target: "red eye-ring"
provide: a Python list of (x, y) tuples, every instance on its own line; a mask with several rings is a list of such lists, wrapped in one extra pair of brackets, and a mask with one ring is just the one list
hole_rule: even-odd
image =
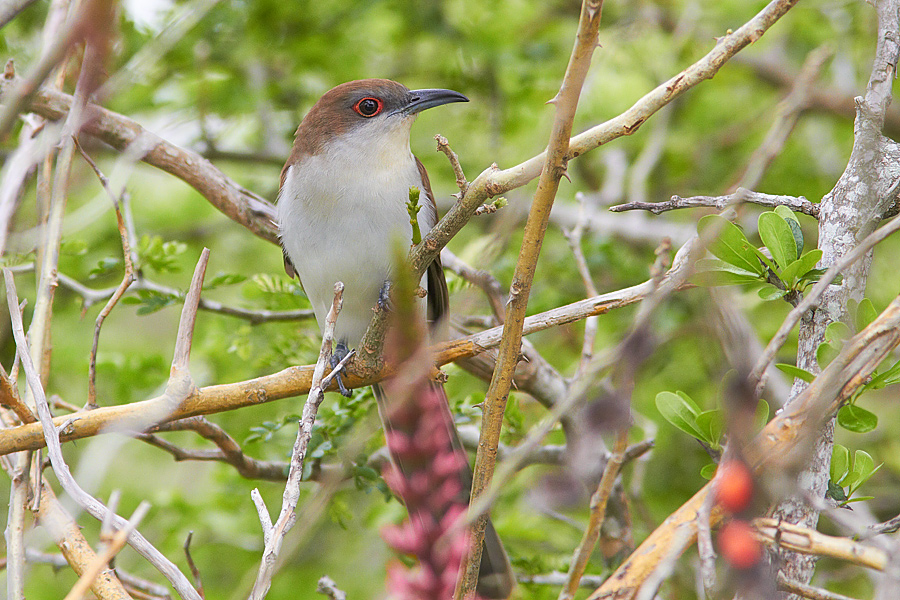
[(380, 113), (383, 108), (383, 103), (380, 99), (372, 97), (365, 97), (357, 102), (353, 107), (353, 110), (363, 117), (372, 117)]

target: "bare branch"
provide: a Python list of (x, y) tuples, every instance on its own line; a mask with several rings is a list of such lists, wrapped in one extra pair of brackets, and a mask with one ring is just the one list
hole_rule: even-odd
[[(14, 280), (9, 270), (4, 270), (8, 302), (19, 359), (25, 372), (27, 381), (36, 402), (38, 414), (54, 472), (66, 492), (83, 508), (98, 520), (102, 520), (107, 513), (107, 509), (102, 503), (85, 492), (72, 477), (61, 451), (59, 432), (54, 425), (39, 376), (31, 360), (19, 310)], [(176, 566), (172, 563), (147, 541), (136, 529), (129, 535), (129, 544), (140, 554), (152, 564), (166, 577), (185, 600), (201, 600), (199, 596)], [(125, 528), (127, 523), (122, 517), (116, 515), (113, 519), (118, 528)]]
[(605, 466), (599, 485), (590, 500), (590, 518), (581, 541), (576, 549), (571, 562), (566, 582), (559, 596), (559, 600), (571, 600), (575, 596), (585, 569), (600, 536), (600, 529), (606, 517), (606, 506), (620, 469), (624, 461), (627, 444), (628, 428), (626, 427), (618, 431), (612, 455)]
[[(66, 441), (88, 437), (104, 432), (117, 431), (141, 432), (152, 425), (200, 415), (226, 411), (295, 396), (309, 392), (313, 368), (309, 366), (289, 367), (277, 373), (242, 382), (209, 386), (192, 392), (173, 407), (169, 397), (164, 395), (148, 400), (117, 406), (105, 406), (80, 415), (77, 420), (70, 422), (64, 417), (57, 418), (58, 425), (67, 425), (61, 433), (62, 439)], [(640, 302), (654, 289), (653, 281), (648, 281), (638, 285), (574, 303), (526, 318), (523, 333), (526, 335)], [(498, 345), (502, 336), (503, 327), (495, 327), (466, 337), (442, 343), (435, 346), (433, 355), (438, 366), (477, 355)], [(39, 424), (28, 424), (0, 431), (0, 455), (16, 451), (43, 447), (44, 441)], [(380, 371), (362, 378), (352, 373), (344, 375), (344, 383), (352, 388), (366, 386), (381, 380), (388, 374), (384, 371)], [(680, 262), (666, 277), (675, 277), (684, 264)]]
[[(74, 142), (81, 155), (92, 168), (113, 203), (122, 247), (125, 272), (121, 283), (115, 290), (104, 307), (100, 312), (95, 322), (95, 328), (89, 360), (89, 380), (87, 408), (92, 409), (97, 407), (96, 400), (96, 357), (98, 352), (100, 331), (104, 321), (127, 290), (135, 280), (135, 271), (132, 259), (132, 245), (120, 207), (119, 199), (110, 189), (108, 180), (93, 160), (84, 150), (75, 137)], [(123, 188), (122, 194), (123, 200), (127, 193)]]
[(437, 151), (443, 152), (447, 157), (453, 169), (457, 185), (460, 191), (458, 198), (465, 196), (469, 184), (461, 167), (458, 156), (451, 148), (447, 139), (443, 136), (439, 134), (434, 138), (437, 143)]
[(7, 599), (12, 600), (25, 600), (25, 576), (25, 518), (27, 507), (27, 499), (32, 456), (32, 452), (22, 452), (15, 454), (14, 471), (10, 473), (11, 483), (7, 521), (7, 526), (5, 532), (7, 564)]
[(697, 196), (685, 198), (675, 195), (667, 202), (631, 202), (610, 207), (611, 212), (621, 212), (635, 210), (645, 210), (657, 215), (668, 211), (689, 208), (711, 207), (719, 210), (723, 210), (738, 203), (749, 203), (771, 208), (779, 206), (786, 206), (795, 212), (800, 212), (818, 219), (819, 205), (811, 202), (803, 197), (796, 197), (767, 194), (751, 191), (744, 188), (738, 188), (734, 193), (721, 196)]
[(11, 21), (22, 11), (37, 0), (7, 0), (0, 5), (0, 28), (2, 28)]
[[(574, 46), (559, 92), (552, 101), (556, 107), (556, 114), (538, 186), (525, 227), (523, 245), (517, 261), (507, 305), (503, 338), (499, 347), (497, 366), (484, 403), (481, 436), (474, 469), (471, 498), (473, 505), (490, 485), (494, 473), (496, 454), (507, 400), (520, 350), (528, 299), (551, 209), (557, 194), (560, 179), (566, 174), (567, 154), (575, 112), (593, 53), (598, 45), (598, 34), (602, 11), (602, 0), (584, 0)], [(485, 530), (489, 517), (485, 513), (474, 522), (470, 551), (464, 556), (454, 596), (458, 600), (474, 598)]]
[[(900, 295), (866, 328), (847, 342), (839, 354), (801, 394), (770, 421), (746, 450), (747, 464), (756, 470), (783, 468), (780, 462), (790, 458), (810, 439), (815, 438), (823, 420), (835, 412), (840, 404), (863, 384), (888, 353), (900, 342)], [(666, 556), (679, 556), (696, 538), (696, 523), (697, 515), (711, 490), (712, 484), (708, 483), (689, 500), (667, 518), (665, 522), (646, 538), (639, 548), (590, 596), (589, 600), (629, 596), (639, 590)], [(710, 518), (713, 525), (721, 520), (722, 512), (714, 509)]]
[(809, 528), (769, 518), (763, 518), (752, 521), (761, 541), (772, 546), (787, 548), (795, 552), (823, 557), (830, 557), (877, 570), (884, 570), (888, 561), (888, 556), (884, 551), (876, 547), (858, 542), (846, 537), (829, 536)]
[(776, 583), (779, 590), (791, 593), (803, 598), (807, 598), (811, 600), (855, 600), (850, 597), (823, 589), (814, 587), (800, 582), (788, 579), (782, 575), (778, 574)]
[(760, 183), (765, 172), (782, 150), (789, 136), (794, 129), (801, 113), (806, 107), (809, 101), (810, 90), (825, 62), (834, 54), (829, 44), (824, 44), (809, 53), (799, 75), (791, 88), (790, 92), (776, 107), (776, 117), (761, 144), (753, 152), (743, 173), (739, 178), (740, 186), (754, 188)]
[(185, 299), (178, 328), (175, 349), (170, 374), (170, 380), (177, 380), (190, 379), (189, 368), (189, 362), (197, 311), (210, 252), (208, 248), (204, 248), (196, 266), (188, 292)]
[(250, 600), (262, 600), (266, 596), (275, 572), (276, 563), (284, 537), (293, 526), (297, 518), (295, 510), (300, 497), (300, 485), (306, 453), (318, 409), (324, 398), (324, 390), (322, 384), (326, 366), (331, 356), (335, 323), (342, 307), (343, 284), (339, 282), (334, 285), (334, 301), (325, 319), (322, 342), (318, 359), (313, 374), (311, 388), (305, 403), (291, 457), (290, 467), (284, 492), (281, 511), (274, 525), (270, 524), (267, 510), (258, 494), (253, 498), (259, 512), (264, 531), (265, 543), (262, 559), (253, 588), (250, 595)]
[(120, 550), (125, 546), (128, 538), (149, 510), (150, 505), (147, 501), (142, 501), (132, 515), (131, 519), (118, 531), (102, 553), (97, 556), (93, 564), (81, 574), (79, 579), (66, 596), (64, 600), (77, 600), (83, 597), (94, 580)]

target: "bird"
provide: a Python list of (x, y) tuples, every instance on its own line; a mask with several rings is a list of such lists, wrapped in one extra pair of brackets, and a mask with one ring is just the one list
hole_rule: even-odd
[[(427, 171), (410, 149), (411, 126), (420, 111), (446, 104), (469, 101), (462, 93), (446, 89), (412, 89), (389, 79), (366, 79), (343, 83), (326, 92), (306, 114), (296, 131), (293, 148), (282, 171), (276, 210), (285, 268), (288, 276), (298, 276), (321, 329), (334, 297), (334, 286), (337, 281), (344, 283), (343, 306), (334, 328), (335, 355), (345, 355), (348, 348), (359, 344), (370, 323), (376, 303), (384, 301), (386, 285), (390, 280), (397, 239), (411, 241), (413, 232), (407, 207), (411, 186), (420, 189), (419, 228), (424, 237), (435, 225), (439, 218)], [(509, 597), (515, 581), (509, 559), (493, 525), (488, 522), (476, 592), (489, 600)], [(429, 265), (420, 285), (427, 290), (422, 317), (436, 324), (449, 313), (447, 283), (438, 257)], [(445, 416), (455, 450), (464, 454), (448, 405), (445, 400)], [(373, 386), (385, 428), (391, 427), (385, 418), (385, 406), (389, 401), (381, 385)], [(472, 472), (467, 458), (460, 478), (467, 495), (471, 486)], [(434, 384), (445, 397), (443, 386)]]

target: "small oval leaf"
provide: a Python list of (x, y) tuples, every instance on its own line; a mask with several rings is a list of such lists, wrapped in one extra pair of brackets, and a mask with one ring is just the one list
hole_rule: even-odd
[(662, 416), (672, 425), (695, 438), (703, 440), (705, 436), (697, 425), (697, 417), (700, 413), (699, 407), (689, 398), (671, 392), (665, 391), (656, 395), (656, 406)]
[(773, 258), (780, 268), (784, 269), (798, 258), (795, 236), (790, 226), (784, 218), (773, 212), (765, 212), (760, 215), (758, 223), (760, 238), (772, 254)]
[(878, 421), (877, 416), (871, 412), (855, 405), (844, 405), (838, 412), (838, 424), (846, 430), (858, 433), (866, 433), (872, 431), (877, 427)]
[(707, 215), (698, 221), (698, 230), (701, 234), (709, 228), (714, 227), (718, 235), (715, 239), (711, 240), (708, 247), (711, 254), (724, 261), (741, 269), (762, 275), (764, 271), (755, 254), (749, 241), (739, 227), (730, 221), (718, 215)]

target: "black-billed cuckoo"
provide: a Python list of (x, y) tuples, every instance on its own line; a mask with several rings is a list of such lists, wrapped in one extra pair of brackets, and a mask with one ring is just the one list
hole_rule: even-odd
[[(385, 284), (390, 279), (396, 239), (412, 240), (412, 228), (406, 206), (411, 186), (421, 190), (419, 224), (423, 236), (437, 223), (437, 211), (427, 172), (409, 148), (410, 130), (418, 112), (447, 103), (469, 101), (461, 93), (443, 89), (411, 90), (396, 82), (379, 78), (343, 83), (324, 94), (299, 124), (292, 152), (282, 172), (277, 211), (287, 273), (299, 277), (321, 327), (333, 300), (335, 281), (344, 283), (343, 306), (335, 327), (335, 338), (343, 348), (357, 345), (365, 333)], [(484, 598), (508, 598), (514, 584), (511, 566), (498, 535), (489, 521), (485, 536), (477, 593)], [(423, 277), (429, 321), (436, 322), (448, 312), (448, 287), (438, 258)], [(463, 452), (448, 406), (445, 417), (457, 450)], [(462, 484), (467, 493), (472, 481), (467, 461)], [(387, 401), (379, 385), (374, 388), (380, 405)]]

